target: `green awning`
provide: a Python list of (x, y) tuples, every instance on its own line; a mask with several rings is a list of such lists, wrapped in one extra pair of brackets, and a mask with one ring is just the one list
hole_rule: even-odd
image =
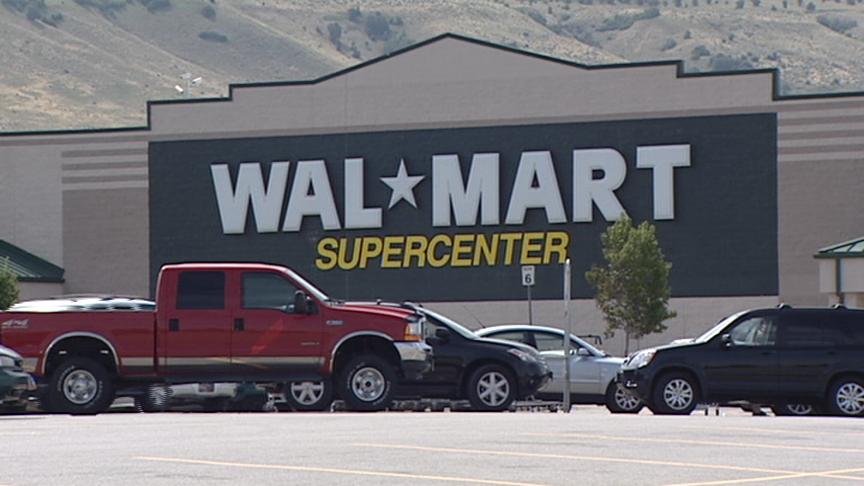
[(864, 257), (864, 237), (859, 238), (820, 249), (814, 256), (817, 258), (849, 258)]
[(9, 267), (17, 276), (19, 281), (26, 282), (63, 283), (65, 270), (41, 258), (3, 240), (0, 240), (0, 266), (4, 265), (8, 262)]

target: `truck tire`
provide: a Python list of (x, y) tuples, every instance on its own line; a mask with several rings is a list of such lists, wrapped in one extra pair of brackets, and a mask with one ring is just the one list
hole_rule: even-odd
[(360, 355), (350, 359), (344, 367), (339, 380), (339, 392), (345, 403), (347, 409), (353, 411), (379, 411), (388, 408), (393, 400), (396, 377), (396, 373), (391, 365), (383, 359), (374, 355)]
[(635, 395), (624, 389), (613, 381), (608, 385), (605, 395), (605, 404), (607, 408), (611, 413), (636, 414), (642, 410), (644, 403)]
[(324, 380), (320, 381), (313, 381), (291, 382), (286, 383), (284, 387), (284, 394), (285, 400), (289, 407), (294, 411), (302, 412), (311, 411), (326, 411), (330, 410), (333, 398), (333, 386), (329, 380)]
[(91, 359), (82, 357), (72, 357), (59, 365), (51, 376), (49, 389), (47, 393), (48, 403), (48, 411), (56, 413), (66, 413), (76, 415), (97, 414), (107, 409), (111, 404), (115, 397), (114, 383), (109, 373), (103, 365)]
[(473, 410), (480, 411), (503, 411), (508, 409), (515, 400), (517, 391), (517, 385), (512, 373), (506, 367), (496, 364), (487, 364), (480, 367), (472, 373), (467, 385), (467, 396)]
[(695, 408), (699, 399), (699, 392), (698, 385), (691, 375), (680, 372), (672, 372), (661, 376), (654, 386), (652, 393), (651, 411), (659, 415), (689, 415)]

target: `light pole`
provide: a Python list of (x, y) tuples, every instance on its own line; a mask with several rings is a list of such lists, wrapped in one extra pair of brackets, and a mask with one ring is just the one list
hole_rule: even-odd
[(203, 80), (201, 76), (193, 78), (192, 74), (188, 72), (185, 73), (180, 76), (185, 82), (185, 88), (179, 85), (175, 85), (174, 88), (177, 92), (184, 95), (184, 97), (189, 97), (191, 93), (191, 87), (200, 85)]

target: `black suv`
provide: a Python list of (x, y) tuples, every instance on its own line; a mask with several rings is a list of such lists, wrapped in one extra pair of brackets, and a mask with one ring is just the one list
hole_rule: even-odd
[(790, 404), (808, 404), (836, 415), (847, 416), (864, 416), (864, 310), (851, 310), (841, 307), (829, 309), (800, 309), (782, 305), (776, 308), (745, 311), (727, 317), (701, 336), (691, 340), (681, 340), (669, 345), (639, 351), (628, 357), (618, 375), (618, 381), (641, 397), (653, 412), (659, 414), (689, 414), (698, 403), (713, 403), (739, 401), (767, 404), (777, 408)]

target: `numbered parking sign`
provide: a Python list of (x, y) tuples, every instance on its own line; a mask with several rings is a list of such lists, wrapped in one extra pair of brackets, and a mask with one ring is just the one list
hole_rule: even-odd
[(522, 285), (528, 287), (535, 285), (535, 267), (532, 265), (526, 265), (521, 267), (522, 281)]

